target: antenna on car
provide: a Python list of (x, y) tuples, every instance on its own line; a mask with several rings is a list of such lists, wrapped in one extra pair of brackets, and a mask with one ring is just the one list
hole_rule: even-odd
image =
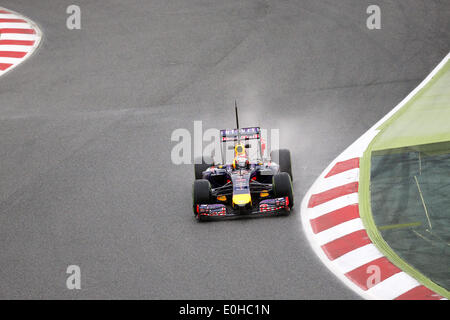
[(235, 99), (235, 109), (236, 121), (237, 131), (237, 135), (238, 139), (237, 140), (239, 144), (241, 141), (239, 124), (238, 113), (237, 102)]
[(238, 114), (237, 103), (235, 99), (235, 108), (236, 122), (237, 128), (239, 131), (239, 125)]

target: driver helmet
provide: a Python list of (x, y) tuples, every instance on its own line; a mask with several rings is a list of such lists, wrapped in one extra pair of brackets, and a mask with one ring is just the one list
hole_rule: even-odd
[(235, 157), (233, 161), (233, 168), (236, 169), (243, 169), (248, 167), (249, 166), (249, 162), (245, 147), (243, 144), (237, 144), (235, 148)]

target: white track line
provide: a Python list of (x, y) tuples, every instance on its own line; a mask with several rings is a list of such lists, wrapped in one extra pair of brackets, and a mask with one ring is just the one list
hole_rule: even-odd
[(313, 208), (309, 208), (307, 214), (307, 219), (313, 219), (341, 208), (345, 207), (349, 205), (356, 204), (358, 203), (358, 193), (351, 193), (353, 194), (346, 195), (332, 200), (319, 205)]
[(1, 45), (0, 43), (0, 51), (6, 51), (23, 52), (27, 52), (32, 51), (35, 49), (31, 46), (17, 45)]
[(38, 41), (41, 39), (41, 35), (39, 34), (29, 34), (11, 33), (0, 33), (0, 40), (29, 40)]
[(379, 297), (383, 297), (383, 299), (387, 299), (391, 300), (412, 289), (420, 285), (420, 283), (406, 273), (404, 272), (399, 272), (384, 280), (372, 287), (367, 290), (368, 294)]
[(320, 193), (339, 186), (353, 182), (355, 182), (359, 181), (359, 168), (355, 168), (355, 169), (348, 170), (330, 177), (326, 178), (327, 182), (326, 184), (318, 185), (316, 189), (315, 188), (315, 193)]
[[(384, 255), (377, 249), (375, 245), (371, 244), (367, 244), (367, 245), (351, 251), (332, 261), (334, 266), (335, 270), (339, 270), (342, 275), (379, 258)], [(347, 278), (344, 279), (348, 280)]]
[(353, 219), (323, 231), (316, 234), (316, 240), (319, 245), (323, 245), (339, 238), (356, 231), (360, 230), (365, 229), (361, 219), (357, 218), (358, 219)]
[(0, 29), (5, 28), (23, 29), (28, 29), (33, 28), (29, 25), (31, 24), (21, 22), (19, 23), (15, 23), (7, 22), (9, 23), (4, 22), (0, 22)]

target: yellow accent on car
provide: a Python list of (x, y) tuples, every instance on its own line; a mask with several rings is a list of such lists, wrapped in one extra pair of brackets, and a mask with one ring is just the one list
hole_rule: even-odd
[(249, 194), (236, 194), (238, 195), (233, 195), (233, 199), (232, 197), (233, 204), (240, 205), (244, 205), (250, 203), (251, 203), (251, 195)]
[(227, 200), (226, 196), (217, 196), (217, 200), (220, 201), (226, 201)]
[(269, 196), (269, 193), (266, 191), (264, 191), (260, 193), (260, 197), (265, 197)]

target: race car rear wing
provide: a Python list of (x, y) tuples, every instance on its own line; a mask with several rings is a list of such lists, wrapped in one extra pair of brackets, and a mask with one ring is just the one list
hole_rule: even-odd
[[(241, 143), (245, 143), (245, 148), (254, 151), (249, 151), (254, 155), (253, 159), (262, 160), (261, 132), (260, 127), (251, 127), (247, 128), (234, 129), (220, 130), (222, 149), (221, 147), (222, 157), (222, 163), (230, 163), (234, 156), (234, 153), (230, 154), (227, 153), (228, 150), (234, 150), (235, 145)], [(249, 144), (245, 142), (250, 140), (256, 141), (256, 144)]]
[[(256, 158), (259, 160), (262, 159), (261, 133), (260, 127), (254, 127), (240, 128), (239, 125), (238, 113), (237, 104), (235, 100), (236, 129), (228, 129), (220, 130), (220, 133), (222, 145), (221, 151), (222, 155), (222, 164), (228, 163), (227, 158), (230, 160), (234, 157), (234, 154), (230, 155), (227, 155), (227, 142), (238, 143), (249, 140), (257, 140)], [(234, 146), (232, 146), (231, 150), (234, 150)], [(250, 148), (247, 145), (246, 143), (246, 148)]]
[(221, 140), (223, 142), (234, 141), (243, 140), (260, 139), (261, 135), (261, 131), (259, 127), (251, 127), (247, 128), (233, 129), (228, 129), (220, 130)]

